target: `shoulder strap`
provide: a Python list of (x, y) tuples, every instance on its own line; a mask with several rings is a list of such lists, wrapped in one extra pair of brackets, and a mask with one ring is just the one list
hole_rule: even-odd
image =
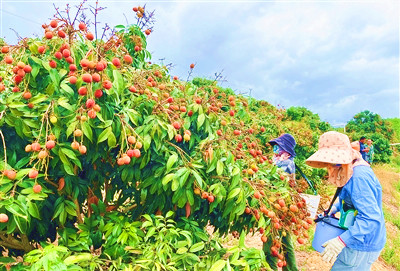
[(343, 187), (338, 187), (336, 190), (335, 194), (330, 204), (329, 208), (325, 211), (327, 215), (329, 213), (336, 199), (341, 191)]
[(312, 190), (313, 190), (315, 196), (316, 194), (317, 196), (317, 191), (314, 186), (313, 184), (306, 176), (302, 171), (298, 165), (296, 163), (295, 166), (296, 169), (302, 176), (307, 182)]

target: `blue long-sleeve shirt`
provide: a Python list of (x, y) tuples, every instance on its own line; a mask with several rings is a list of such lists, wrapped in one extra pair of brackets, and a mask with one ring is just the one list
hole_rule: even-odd
[(339, 209), (342, 208), (342, 201), (351, 202), (354, 207), (358, 212), (355, 218), (354, 225), (349, 227), (348, 230), (340, 235), (341, 238), (347, 246), (353, 249), (361, 251), (380, 251), (384, 247), (386, 240), (386, 231), (384, 217), (382, 207), (382, 188), (378, 180), (370, 167), (366, 166), (356, 166), (353, 170), (353, 175), (343, 188), (339, 195)]
[(292, 174), (295, 173), (295, 167), (294, 158), (292, 157), (289, 158), (281, 161), (280, 160), (276, 160), (275, 163), (278, 167), (283, 169), (286, 173)]

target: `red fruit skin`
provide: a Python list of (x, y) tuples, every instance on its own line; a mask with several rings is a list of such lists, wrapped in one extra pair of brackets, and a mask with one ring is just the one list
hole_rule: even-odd
[(139, 149), (134, 149), (133, 151), (133, 155), (135, 158), (139, 158), (141, 155), (141, 153)]
[(112, 87), (112, 83), (108, 80), (105, 80), (103, 83), (103, 87), (106, 89), (110, 89)]
[(92, 76), (90, 74), (86, 73), (82, 75), (82, 80), (87, 83), (91, 83), (92, 81)]
[(179, 122), (174, 122), (173, 125), (174, 128), (178, 130), (182, 127), (181, 126)]
[(60, 30), (58, 32), (58, 36), (61, 38), (65, 38), (66, 37), (66, 33), (64, 31)]
[(7, 214), (1, 213), (0, 216), (0, 223), (4, 223), (8, 222), (9, 218), (8, 218)]
[(119, 67), (121, 64), (119, 59), (117, 58), (113, 58), (112, 63), (115, 67)]
[(130, 86), (129, 89), (130, 92), (135, 93), (137, 92), (136, 88), (134, 86)]
[(130, 148), (127, 152), (127, 154), (131, 159), (134, 155), (134, 151), (131, 149)]
[(33, 192), (36, 193), (40, 193), (42, 189), (41, 185), (37, 184), (33, 186)]
[(81, 31), (82, 29), (82, 31), (86, 29), (86, 27), (85, 23), (82, 22), (78, 24), (80, 25), (78, 26)]
[(36, 178), (38, 175), (38, 171), (34, 169), (33, 169), (29, 171), (28, 177), (32, 179)]
[(93, 119), (96, 118), (96, 114), (97, 115), (95, 110), (92, 109), (88, 111), (88, 114), (89, 118)]
[(70, 56), (68, 57), (66, 57), (65, 60), (67, 63), (72, 64), (74, 63), (74, 59)]
[(105, 67), (104, 66), (102, 62), (98, 62), (96, 65), (96, 70), (99, 71), (103, 71)]
[(176, 143), (177, 142), (179, 143), (182, 142), (183, 138), (182, 135), (178, 134), (175, 136)]
[(49, 62), (49, 66), (52, 68), (56, 68), (57, 67), (57, 63), (53, 60), (50, 60)]
[(51, 149), (55, 147), (55, 141), (51, 140), (50, 140), (46, 142), (46, 148), (50, 150)]
[(30, 65), (26, 65), (23, 70), (27, 73), (30, 73), (32, 71), (32, 67)]
[(77, 80), (77, 77), (73, 76), (72, 75), (69, 79), (69, 83), (72, 84), (76, 84)]
[(56, 20), (52, 20), (50, 23), (50, 25), (52, 28), (56, 28), (58, 26), (58, 22)]
[(49, 31), (45, 33), (46, 40), (47, 39), (52, 39), (53, 37), (53, 33)]
[(101, 78), (101, 77), (98, 73), (94, 73), (92, 76), (93, 81), (96, 82), (100, 82)]
[(133, 61), (132, 57), (129, 55), (125, 55), (124, 58), (124, 62), (128, 63), (126, 64), (131, 64)]
[(62, 52), (63, 57), (67, 58), (68, 57), (70, 56), (70, 50), (68, 49), (64, 49)]
[(86, 34), (86, 38), (91, 41), (95, 38), (94, 37), (93, 33), (89, 32)]
[(87, 88), (85, 87), (80, 87), (78, 91), (78, 94), (82, 96), (86, 95), (87, 93)]
[(96, 98), (101, 98), (103, 95), (103, 91), (101, 89), (97, 89), (94, 94)]
[(92, 99), (88, 99), (86, 102), (86, 108), (91, 108), (95, 105), (95, 101)]
[(46, 50), (44, 46), (39, 46), (38, 48), (38, 52), (41, 54), (43, 54), (45, 51)]

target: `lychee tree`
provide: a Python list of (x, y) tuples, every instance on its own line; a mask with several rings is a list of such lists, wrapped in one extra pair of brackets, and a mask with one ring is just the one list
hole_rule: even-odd
[[(153, 13), (147, 13), (143, 7), (135, 7), (138, 24), (116, 27), (108, 38), (95, 38), (84, 21), (64, 18), (60, 12), (49, 24), (43, 25), (44, 38), (24, 39), (12, 47), (1, 40), (0, 69), (0, 131), (3, 160), (0, 165), (0, 245), (15, 254), (24, 254), (48, 242), (56, 241), (70, 251), (55, 250), (66, 257), (72, 252), (80, 253), (81, 260), (93, 259), (93, 254), (87, 253), (100, 249), (100, 259), (107, 259), (95, 266), (113, 266), (110, 260), (120, 261), (121, 266), (132, 264), (143, 265), (142, 258), (146, 254), (150, 260), (156, 256), (145, 253), (150, 244), (174, 244), (166, 255), (182, 265), (177, 270), (197, 266), (198, 270), (220, 270), (227, 268), (259, 270), (265, 264), (262, 251), (237, 249), (227, 256), (218, 244), (210, 238), (204, 228), (210, 223), (220, 234), (243, 233), (259, 230), (264, 243), (269, 237), (274, 239), (273, 254), (280, 257), (279, 263), (284, 266), (279, 239), (281, 234), (295, 234), (299, 243), (304, 243), (311, 220), (307, 215), (306, 203), (289, 184), (284, 173), (269, 163), (271, 153), (266, 143), (280, 131), (279, 122), (284, 114), (266, 103), (236, 95), (230, 90), (219, 87), (216, 81), (185, 82), (171, 76), (166, 67), (146, 62), (151, 56), (146, 50), (146, 35), (152, 34), (148, 24)], [(29, 254), (28, 262), (36, 263), (43, 258), (42, 252), (35, 250)], [(82, 262), (69, 256), (67, 263), (74, 265)], [(247, 263), (244, 259), (258, 258)]]

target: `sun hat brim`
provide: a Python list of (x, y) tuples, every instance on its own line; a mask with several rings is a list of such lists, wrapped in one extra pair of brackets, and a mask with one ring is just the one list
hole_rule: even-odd
[(327, 148), (324, 148), (320, 149), (312, 155), (306, 160), (306, 164), (312, 167), (318, 168), (322, 168), (327, 166), (329, 164), (344, 164), (342, 165), (350, 164), (353, 160), (354, 155), (353, 157), (352, 149)]
[(294, 139), (291, 135), (287, 134), (284, 134), (284, 135), (277, 138), (273, 139), (270, 141), (269, 142), (270, 145), (277, 145), (285, 151), (289, 153), (292, 157), (296, 157), (296, 153), (294, 149), (296, 144), (295, 140)]

